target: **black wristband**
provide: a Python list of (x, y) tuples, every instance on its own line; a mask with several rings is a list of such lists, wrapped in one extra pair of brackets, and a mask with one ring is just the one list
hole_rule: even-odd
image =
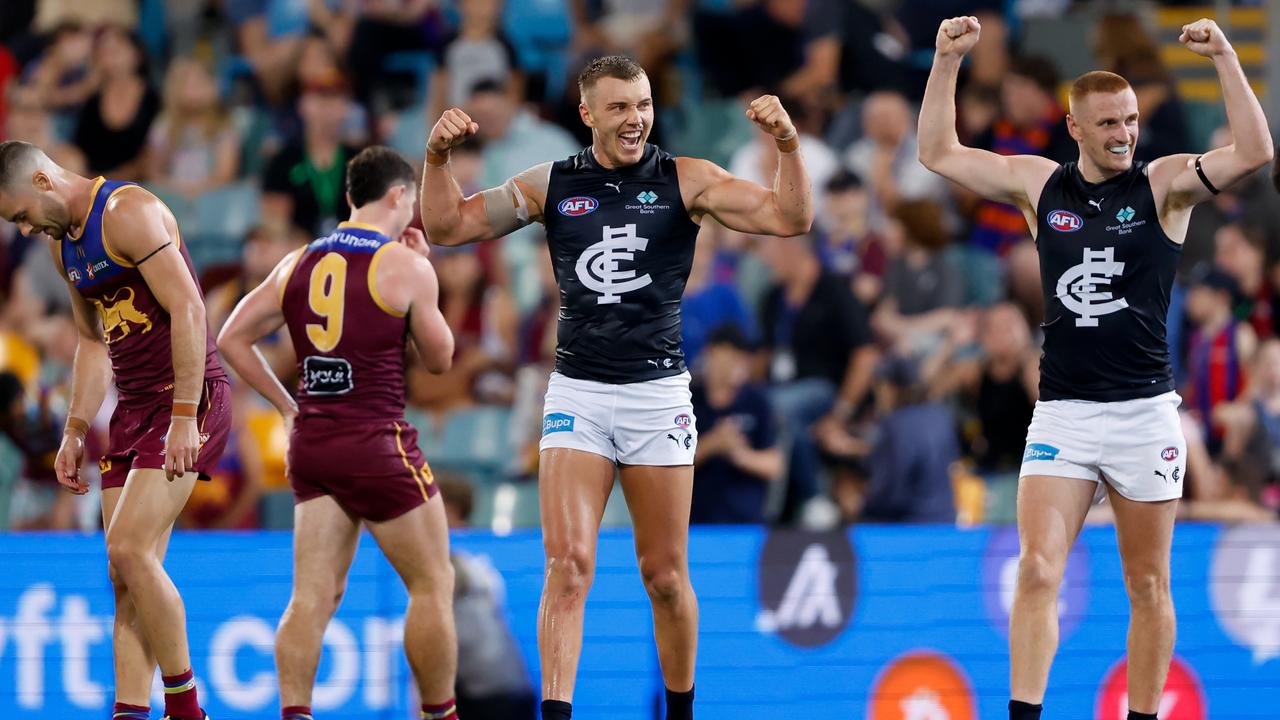
[(1200, 179), (1207, 189), (1214, 195), (1220, 194), (1220, 190), (1213, 185), (1207, 177), (1202, 168), (1201, 160), (1203, 156), (1198, 156), (1195, 161), (1194, 167)]

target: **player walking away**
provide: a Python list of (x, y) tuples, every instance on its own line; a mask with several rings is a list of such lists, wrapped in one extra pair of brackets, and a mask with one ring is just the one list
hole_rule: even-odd
[(759, 97), (745, 114), (778, 142), (778, 172), (770, 189), (739, 179), (706, 160), (673, 156), (645, 142), (654, 122), (650, 83), (643, 69), (629, 58), (614, 56), (595, 60), (580, 74), (581, 119), (593, 132), (592, 146), (565, 160), (535, 166), (495, 188), (464, 199), (449, 170), (449, 152), (479, 128), (459, 109), (446, 110), (431, 132), (423, 181), (422, 204), (429, 239), (446, 246), (497, 238), (536, 220), (544, 224), (560, 294), (557, 363), (546, 394), (539, 480), (547, 574), (539, 614), (539, 650), (542, 666), (543, 718), (568, 719), (581, 645), (584, 601), (593, 576), (597, 534), (617, 468), (632, 517), (639, 568), (652, 605), (657, 648), (666, 689), (668, 719), (692, 718), (698, 608), (687, 571), (687, 539), (696, 439), (687, 372), (681, 350), (679, 302), (689, 274), (699, 222), (708, 214), (729, 228), (749, 233), (783, 236), (808, 232), (813, 216), (811, 192), (794, 125), (776, 96)]
[(119, 399), (110, 423), (108, 451), (100, 460), (103, 521), (116, 608), (112, 633), (116, 690), (114, 718), (148, 718), (153, 674), (158, 663), (165, 686), (165, 717), (174, 720), (200, 720), (206, 716), (199, 706), (188, 646), (184, 604), (162, 564), (172, 526), (198, 478), (208, 480), (226, 444), (231, 424), (229, 387), (205, 319), (203, 296), (173, 215), (156, 196), (131, 183), (84, 178), (57, 166), (37, 147), (17, 141), (0, 144), (0, 215), (16, 224), (24, 234), (43, 233), (54, 239), (51, 250), (71, 289), (72, 308), (79, 336), (72, 374), (72, 393), (64, 437), (55, 462), (59, 482), (73, 493), (86, 494), (89, 485), (79, 472), (85, 455), (84, 436), (102, 404), (113, 376)]
[(954, 92), (962, 58), (978, 41), (980, 26), (974, 17), (944, 20), (937, 36), (937, 51), (922, 107), (919, 131), (921, 160), (931, 169), (989, 199), (1019, 206), (1037, 240), (1046, 308), (1040, 389), (1022, 465), (1018, 507), (1021, 554), (1010, 628), (1012, 719), (1039, 718), (1057, 638), (1057, 595), (1068, 554), (1095, 494), (1105, 489), (1112, 501), (1131, 611), (1128, 647), (1130, 719), (1155, 718), (1172, 652), (1176, 622), (1169, 587), (1169, 554), (1177, 499), (1182, 495), (1186, 449), (1178, 418), (1165, 326), (1171, 286), (1192, 207), (1271, 161), (1273, 150), (1266, 120), (1230, 44), (1214, 21), (1203, 19), (1185, 26), (1179, 40), (1196, 54), (1211, 58), (1217, 68), (1234, 143), (1202, 155), (1171, 155), (1146, 164), (1132, 160), (1139, 132), (1136, 96), (1123, 77), (1105, 72), (1087, 72), (1072, 85), (1067, 127), (1079, 146), (1079, 161), (1060, 165), (1041, 157), (997, 155), (959, 145), (955, 128)]
[[(218, 346), (233, 369), (282, 413), (291, 435), (286, 463), (295, 497), (293, 593), (276, 635), (276, 656), (283, 720), (312, 720), (310, 704), (325, 628), (339, 605), (363, 521), (407, 587), (409, 598), (403, 645), (420, 694), (423, 720), (457, 720), (453, 694), (457, 644), (452, 617), (453, 571), (449, 560), (446, 518), (430, 468), (416, 445), (416, 431), (404, 421), (405, 337), (411, 338), (429, 371), (440, 373), (449, 368), (455, 344), (438, 306), (438, 284), (421, 231), (407, 228), (414, 215), (416, 184), (413, 168), (390, 148), (372, 146), (348, 163), (346, 193), (353, 215), (330, 234), (290, 254), (236, 307), (220, 334)], [(296, 404), (253, 343), (286, 325), (298, 355), (299, 385)]]

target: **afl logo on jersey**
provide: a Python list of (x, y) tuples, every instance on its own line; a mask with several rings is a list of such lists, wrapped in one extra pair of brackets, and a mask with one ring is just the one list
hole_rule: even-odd
[(592, 197), (584, 196), (576, 196), (562, 200), (558, 206), (558, 210), (562, 215), (574, 217), (588, 214), (594, 211), (598, 208), (598, 201)]
[(1047, 221), (1050, 227), (1057, 231), (1066, 233), (1078, 231), (1083, 227), (1083, 221), (1079, 215), (1065, 210), (1054, 210), (1048, 216)]
[(1161, 453), (1161, 459), (1167, 462), (1171, 462), (1175, 460), (1179, 457), (1179, 451), (1177, 447), (1171, 446), (1163, 449)]
[(675, 417), (674, 423), (677, 427), (684, 428), (688, 428), (693, 424), (691, 416), (685, 413), (683, 413)]

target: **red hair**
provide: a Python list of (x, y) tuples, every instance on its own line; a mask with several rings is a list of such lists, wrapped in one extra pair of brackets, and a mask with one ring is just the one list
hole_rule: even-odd
[(1107, 71), (1091, 71), (1080, 76), (1073, 83), (1069, 92), (1069, 102), (1072, 107), (1089, 95), (1096, 93), (1115, 93), (1130, 89), (1130, 84), (1123, 76)]

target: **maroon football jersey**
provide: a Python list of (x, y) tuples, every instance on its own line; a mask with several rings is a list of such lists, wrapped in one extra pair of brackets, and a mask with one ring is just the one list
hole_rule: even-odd
[[(158, 302), (138, 269), (111, 248), (102, 223), (104, 210), (111, 196), (133, 186), (132, 183), (108, 181), (98, 177), (91, 206), (79, 236), (69, 236), (58, 244), (58, 253), (64, 271), (77, 291), (94, 306), (100, 317), (117, 388), (123, 399), (172, 389), (174, 381), (170, 316)], [(206, 355), (204, 379), (209, 380), (227, 376), (218, 361), (213, 334), (206, 327)], [(178, 247), (189, 272), (199, 288), (199, 282), (186, 247), (179, 238)]]
[(281, 299), (283, 313), (298, 358), (300, 419), (362, 420), (402, 418), (405, 403), (404, 354), (408, 330), (406, 314), (395, 311), (379, 297), (375, 284), (376, 268), (393, 240), (372, 227), (344, 221), (331, 235), (314, 241), (302, 251), (285, 282)]

